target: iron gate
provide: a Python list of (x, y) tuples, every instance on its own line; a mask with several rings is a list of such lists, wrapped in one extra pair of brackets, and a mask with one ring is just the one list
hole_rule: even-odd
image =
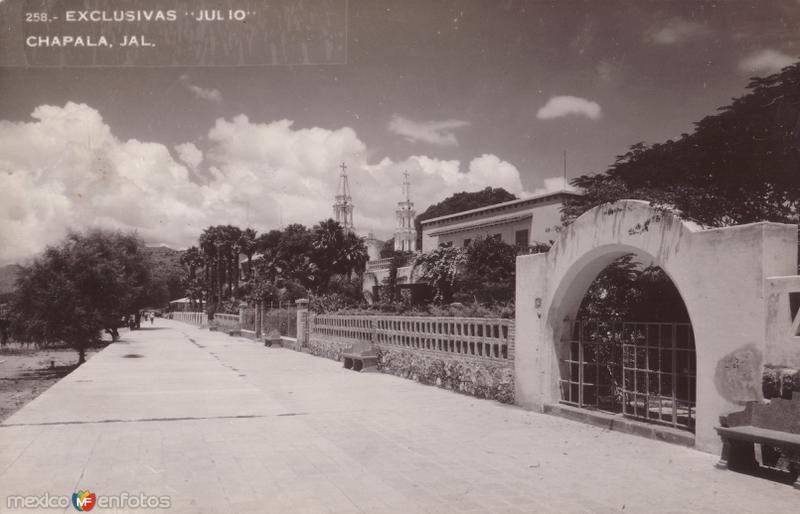
[(694, 337), (690, 323), (598, 321), (583, 320), (570, 323), (566, 330), (566, 339), (562, 347), (565, 355), (561, 358), (561, 374), (560, 383), (562, 402), (580, 407), (618, 413), (634, 418), (694, 431), (696, 415), (695, 406), (696, 366)]

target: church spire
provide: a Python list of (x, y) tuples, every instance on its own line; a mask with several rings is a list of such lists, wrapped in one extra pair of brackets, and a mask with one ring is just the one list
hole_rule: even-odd
[(404, 179), (402, 188), (403, 198), (398, 204), (396, 212), (397, 225), (394, 235), (394, 245), (395, 251), (417, 251), (417, 237), (414, 221), (416, 214), (413, 203), (410, 198), (410, 184), (409, 175), (406, 169), (404, 172)]
[(403, 194), (404, 197), (406, 202), (410, 202), (410, 187), (409, 174), (406, 169), (406, 171), (404, 171)]
[(353, 210), (354, 206), (352, 201), (347, 173), (347, 166), (343, 161), (340, 166), (341, 170), (339, 183), (333, 207), (334, 213), (334, 218), (342, 227), (345, 231), (354, 232), (353, 215)]

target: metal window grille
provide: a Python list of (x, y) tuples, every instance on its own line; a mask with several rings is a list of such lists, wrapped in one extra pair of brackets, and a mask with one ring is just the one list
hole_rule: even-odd
[(696, 417), (696, 363), (694, 337), (690, 323), (618, 322), (583, 321), (569, 323), (564, 341), (560, 383), (562, 402), (580, 407), (619, 413), (634, 418), (693, 431)]

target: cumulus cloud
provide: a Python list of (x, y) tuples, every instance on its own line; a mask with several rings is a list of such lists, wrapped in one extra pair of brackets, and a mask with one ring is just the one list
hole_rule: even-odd
[(710, 29), (701, 23), (681, 18), (673, 18), (662, 25), (657, 27), (653, 27), (647, 32), (646, 37), (651, 42), (661, 45), (673, 45), (680, 44), (693, 39), (705, 36), (710, 34)]
[(778, 72), (785, 67), (795, 63), (797, 59), (784, 53), (771, 49), (765, 49), (752, 53), (744, 58), (739, 63), (739, 70), (746, 73), (763, 74), (770, 74)]
[(531, 192), (532, 195), (537, 195), (555, 192), (558, 191), (577, 191), (577, 189), (571, 185), (562, 177), (555, 176), (546, 178), (543, 181), (543, 186), (538, 188)]
[(189, 181), (187, 168), (174, 161), (165, 145), (134, 140), (122, 141), (114, 136), (97, 111), (84, 104), (67, 103), (65, 107), (39, 106), (33, 113), (31, 122), (0, 122), (0, 253), (0, 261), (6, 262), (25, 258), (63, 237), (68, 230), (100, 225), (124, 229), (137, 229), (146, 239), (157, 242), (188, 241), (197, 229), (195, 218), (202, 219), (204, 213), (195, 200), (203, 195), (201, 189)]
[[(69, 231), (99, 226), (138, 231), (147, 243), (184, 247), (195, 244), (201, 230), (211, 224), (233, 224), (267, 230), (295, 222), (311, 225), (333, 214), (331, 206), (338, 182), (340, 162), (347, 162), (355, 210), (355, 222), (359, 232), (373, 231), (380, 236), (389, 236), (394, 228), (394, 207), (401, 198), (403, 173), (407, 169), (412, 179), (412, 198), (419, 211), (455, 192), (477, 190), (488, 186), (503, 187), (515, 193), (523, 193), (519, 172), (513, 165), (492, 154), (480, 155), (467, 163), (420, 155), (397, 161), (386, 158), (376, 163), (367, 163), (368, 150), (352, 128), (297, 128), (290, 119), (257, 124), (243, 115), (216, 121), (203, 139), (202, 149), (193, 143), (183, 143), (171, 150), (161, 143), (118, 139), (96, 110), (84, 104), (69, 103), (64, 106), (39, 106), (29, 122), (0, 122), (0, 264), (19, 261), (41, 251), (45, 245), (57, 242)], [(200, 173), (205, 180), (192, 180), (194, 173)]]
[(197, 169), (203, 160), (203, 153), (196, 145), (190, 142), (189, 142), (174, 146), (180, 159), (192, 169)]
[(388, 130), (393, 133), (400, 135), (412, 142), (420, 141), (440, 146), (458, 146), (458, 141), (454, 132), (457, 129), (469, 126), (469, 122), (455, 119), (439, 121), (431, 121), (417, 122), (406, 118), (394, 113), (388, 125)]
[(180, 77), (181, 83), (198, 98), (204, 100), (219, 103), (221, 103), (223, 99), (222, 95), (219, 90), (215, 89), (204, 88), (192, 83), (190, 77), (185, 74)]
[[(356, 208), (356, 225), (388, 236), (395, 226), (393, 207), (402, 197), (402, 187), (403, 173), (408, 170), (411, 183), (411, 198), (419, 212), (457, 192), (482, 190), (487, 187), (502, 187), (515, 194), (524, 194), (519, 171), (511, 164), (492, 154), (484, 154), (462, 165), (459, 160), (444, 160), (423, 155), (415, 155), (399, 161), (385, 158), (378, 163), (365, 165), (366, 176), (362, 176), (352, 190)], [(357, 198), (356, 191), (361, 192)]]
[(549, 99), (545, 105), (538, 110), (537, 115), (538, 119), (546, 120), (560, 118), (570, 116), (584, 116), (590, 119), (595, 120), (600, 118), (602, 113), (600, 105), (597, 102), (578, 97), (570, 96), (554, 96)]

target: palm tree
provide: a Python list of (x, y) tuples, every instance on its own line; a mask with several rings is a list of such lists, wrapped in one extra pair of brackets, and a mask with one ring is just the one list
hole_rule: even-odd
[(219, 302), (220, 298), (219, 291), (219, 242), (218, 244), (219, 234), (218, 227), (211, 226), (204, 229), (199, 238), (199, 246), (204, 260), (205, 280), (209, 287), (209, 297)]
[(249, 281), (253, 279), (252, 258), (256, 250), (256, 244), (257, 232), (249, 227), (243, 231), (239, 241), (239, 246), (240, 250), (247, 258), (247, 264), (248, 276), (246, 277)]
[(359, 237), (353, 233), (349, 232), (344, 237), (343, 245), (340, 251), (339, 259), (349, 282), (351, 278), (354, 271), (360, 276), (362, 275), (369, 258), (366, 246), (364, 242), (363, 238)]
[(187, 295), (193, 304), (196, 300), (200, 300), (200, 310), (202, 310), (203, 290), (205, 281), (197, 279), (197, 270), (203, 267), (205, 262), (202, 252), (197, 247), (193, 246), (185, 251), (180, 259), (180, 263), (188, 269), (188, 278), (186, 282)]

